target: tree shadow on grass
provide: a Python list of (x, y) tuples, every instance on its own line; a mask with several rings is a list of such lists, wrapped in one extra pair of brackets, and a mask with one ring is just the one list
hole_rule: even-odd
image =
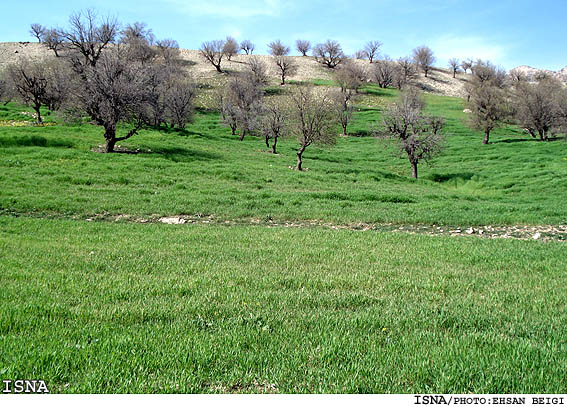
[(425, 177), (425, 178), (430, 180), (434, 182), (443, 183), (458, 179), (465, 181), (471, 180), (475, 175), (474, 173), (470, 172), (463, 172), (461, 173), (440, 174), (434, 173), (429, 175)]
[(0, 137), (0, 147), (46, 147), (67, 148), (71, 148), (75, 146), (71, 141), (59, 139), (51, 139), (40, 136), (34, 136), (12, 137)]
[[(489, 144), (492, 144), (508, 143), (537, 142), (543, 142), (538, 138), (533, 138), (529, 137), (531, 138), (522, 138), (506, 139), (494, 141)], [(544, 142), (567, 141), (567, 136), (562, 136), (560, 137), (551, 137), (546, 141), (542, 141)]]
[(160, 155), (169, 160), (176, 162), (185, 162), (220, 159), (223, 157), (218, 154), (210, 152), (198, 150), (193, 150), (181, 147), (159, 147), (154, 149), (150, 152), (141, 152), (142, 154), (147, 155)]

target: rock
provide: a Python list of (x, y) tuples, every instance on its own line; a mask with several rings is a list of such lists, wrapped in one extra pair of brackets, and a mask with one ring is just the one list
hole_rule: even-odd
[(541, 233), (538, 232), (536, 233), (531, 237), (535, 240), (539, 239), (541, 237)]
[(158, 220), (162, 223), (169, 224), (185, 224), (186, 222), (186, 220), (182, 218), (178, 217), (163, 217), (165, 218), (161, 218)]
[(475, 232), (473, 228), (472, 227), (466, 230), (467, 235), (468, 234), (474, 234)]
[(463, 112), (464, 113), (472, 113), (472, 110), (467, 108), (468, 109), (464, 109)]

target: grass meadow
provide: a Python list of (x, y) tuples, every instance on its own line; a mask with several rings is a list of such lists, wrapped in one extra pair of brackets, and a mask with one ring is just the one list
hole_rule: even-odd
[[(564, 393), (567, 386), (564, 368), (567, 363), (566, 303), (567, 265), (564, 242), (416, 235), (386, 232), (262, 226), (262, 220), (296, 221), (317, 220), (345, 226), (358, 223), (474, 226), (479, 225), (567, 225), (567, 141), (538, 142), (511, 125), (494, 131), (489, 145), (483, 147), (481, 133), (467, 129), (463, 100), (427, 94), (429, 112), (446, 117), (446, 150), (430, 165), (420, 165), (420, 180), (411, 180), (409, 163), (371, 136), (385, 106), (395, 99), (396, 91), (365, 87), (347, 137), (341, 137), (333, 148), (309, 147), (304, 156), (305, 172), (294, 172), (296, 140), (280, 140), (278, 155), (269, 154), (263, 140), (248, 136), (242, 143), (219, 123), (219, 112), (198, 109), (194, 123), (182, 131), (146, 130), (120, 145), (138, 154), (100, 154), (91, 150), (104, 142), (101, 129), (88, 124), (68, 126), (46, 112), (48, 127), (25, 126), (27, 108), (11, 103), (0, 109), (0, 378), (43, 378), (52, 392), (137, 392), (526, 393)], [(199, 224), (174, 225), (86, 220), (111, 218), (122, 215), (153, 219), (160, 216), (213, 216), (219, 220), (238, 221), (242, 225)]]

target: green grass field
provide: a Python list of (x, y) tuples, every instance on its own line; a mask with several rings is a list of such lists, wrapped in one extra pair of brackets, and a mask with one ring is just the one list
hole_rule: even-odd
[[(467, 129), (462, 99), (427, 95), (428, 111), (446, 118), (447, 149), (432, 164), (420, 166), (420, 180), (411, 180), (408, 161), (394, 156), (371, 135), (384, 106), (394, 100), (397, 91), (366, 87), (349, 133), (330, 149), (308, 147), (304, 157), (305, 172), (293, 171), (297, 142), (289, 138), (278, 143), (280, 155), (270, 155), (262, 139), (247, 137), (242, 143), (219, 123), (219, 113), (201, 110), (185, 131), (144, 131), (121, 145), (139, 154), (102, 154), (90, 151), (104, 142), (101, 129), (90, 125), (70, 126), (46, 114), (50, 127), (14, 126), (29, 119), (26, 108), (11, 103), (0, 109), (0, 379), (44, 378), (52, 392), (307, 392), (564, 393), (567, 385), (563, 367), (567, 364), (566, 301), (567, 266), (565, 243), (420, 235), (386, 232), (264, 226), (262, 220), (291, 221), (315, 220), (340, 225), (392, 223), (402, 225), (567, 225), (567, 142), (561, 139), (541, 144), (512, 126), (494, 131), (491, 145), (481, 146), (482, 134)], [(152, 220), (161, 216), (212, 216), (220, 222), (230, 219), (241, 226), (141, 224), (127, 221), (109, 222), (120, 214)]]
[(3, 217), (1, 221), (0, 244), (2, 266), (0, 300), (0, 364), (2, 377), (43, 377), (54, 392), (321, 392), (562, 393), (567, 385), (564, 369), (567, 363), (565, 246), (561, 243), (500, 241), (468, 237), (456, 238), (288, 228), (116, 224)]

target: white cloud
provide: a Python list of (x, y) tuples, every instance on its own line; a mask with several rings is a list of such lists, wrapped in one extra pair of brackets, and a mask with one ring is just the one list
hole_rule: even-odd
[(283, 8), (289, 2), (278, 0), (235, 0), (231, 1), (221, 0), (161, 0), (174, 7), (180, 12), (194, 16), (208, 16), (222, 18), (245, 18), (262, 16), (269, 17), (276, 17), (280, 15)]
[(507, 63), (507, 49), (500, 45), (492, 43), (484, 38), (477, 36), (443, 36), (429, 43), (436, 56), (438, 61), (438, 65), (441, 65), (451, 58), (457, 58), (461, 59), (470, 58), (488, 60), (498, 65)]

